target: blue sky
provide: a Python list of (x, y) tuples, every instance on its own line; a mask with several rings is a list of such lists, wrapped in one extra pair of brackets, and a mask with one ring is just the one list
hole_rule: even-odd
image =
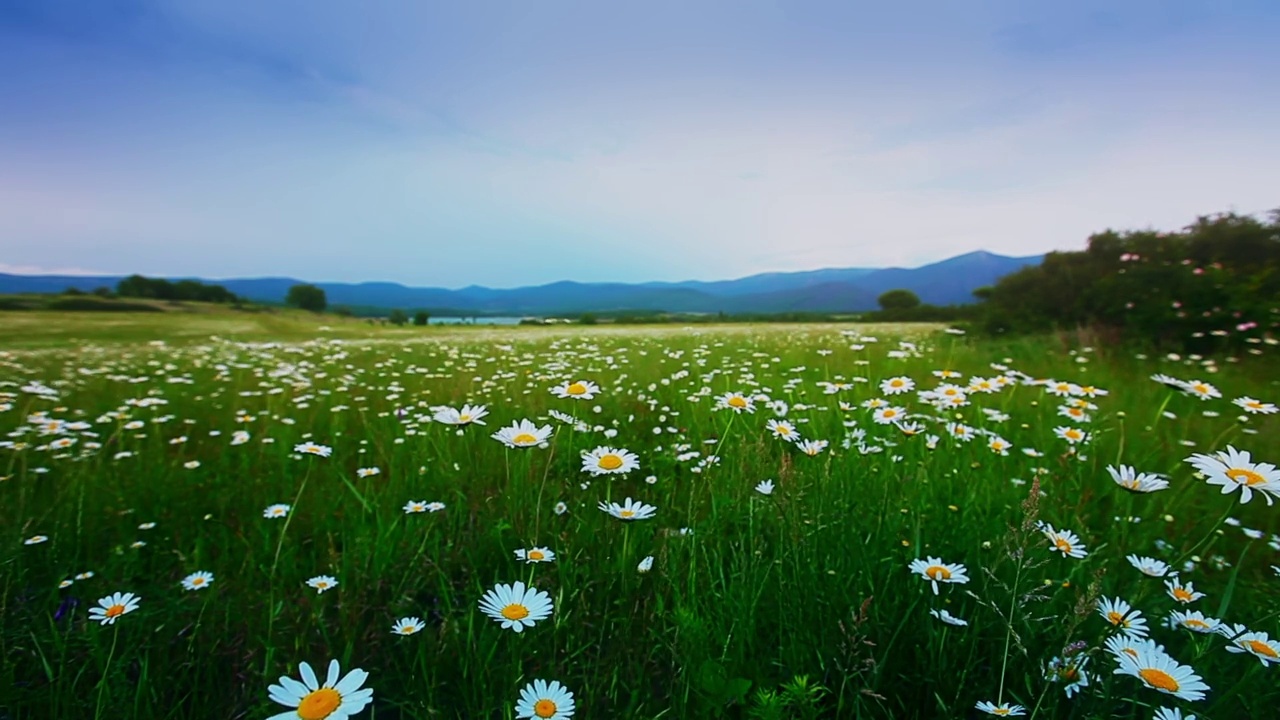
[(1180, 228), (1198, 215), (1229, 209), (1257, 213), (1280, 205), (1280, 50), (1280, 4), (1271, 0), (984, 1), (738, 0), (548, 0), (431, 2), (427, 0), (17, 0), (0, 4), (0, 271), (76, 271), (229, 277), (285, 275), (319, 281), (391, 280), (417, 285), (506, 287), (563, 280), (602, 281), (721, 279), (761, 272), (837, 267), (915, 266), (976, 249), (1017, 255), (1082, 247), (1089, 233), (1107, 228)]

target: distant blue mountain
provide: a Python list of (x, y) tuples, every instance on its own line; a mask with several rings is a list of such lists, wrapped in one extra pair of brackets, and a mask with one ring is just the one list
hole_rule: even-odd
[[(912, 290), (926, 303), (940, 305), (973, 303), (972, 291), (1026, 266), (1039, 264), (1044, 256), (1010, 257), (979, 251), (916, 268), (853, 268), (784, 273), (767, 273), (726, 281), (647, 282), (638, 284), (558, 282), (545, 285), (505, 289), (470, 286), (456, 290), (409, 286), (388, 282), (344, 283), (315, 283), (325, 290), (330, 306), (417, 309), (445, 309), (486, 314), (548, 315), (625, 310), (653, 310), (673, 312), (715, 312), (862, 311), (876, 308), (876, 298), (885, 291), (901, 288)], [(35, 276), (0, 274), (0, 293), (58, 293), (71, 287), (88, 292), (100, 287), (114, 288), (123, 276)], [(282, 302), (291, 286), (303, 282), (290, 277), (215, 280), (195, 279), (224, 286), (237, 295), (256, 301)]]

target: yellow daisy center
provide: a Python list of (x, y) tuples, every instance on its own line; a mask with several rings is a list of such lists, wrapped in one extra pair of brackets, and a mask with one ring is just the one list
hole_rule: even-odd
[(902, 380), (898, 379), (894, 379), (890, 381), (890, 386), (895, 388), (900, 387), (904, 384)]
[(623, 461), (621, 457), (616, 454), (610, 453), (611, 454), (606, 454), (599, 458), (598, 463), (599, 467), (606, 470), (615, 470), (619, 468), (623, 465)]
[(470, 414), (459, 414), (459, 423), (466, 423), (471, 421), (472, 417)]
[(619, 516), (623, 518), (629, 518), (635, 516), (635, 511), (627, 509), (619, 511)]
[(1079, 439), (1080, 433), (1072, 429), (1065, 432), (1065, 436), (1070, 439)]
[(934, 565), (926, 568), (925, 573), (926, 576), (933, 580), (949, 580), (952, 576), (952, 572), (947, 568), (942, 566)]
[(509, 604), (501, 610), (502, 616), (508, 620), (519, 621), (529, 616), (529, 610), (524, 605), (518, 604)]
[(567, 394), (574, 395), (582, 395), (586, 393), (587, 389), (585, 385), (579, 382), (575, 382), (567, 386), (566, 390)]
[(125, 611), (125, 606), (121, 604), (115, 604), (106, 609), (104, 616), (110, 618), (121, 616)]
[(1235, 482), (1248, 486), (1262, 485), (1265, 481), (1262, 475), (1254, 471), (1243, 468), (1231, 468), (1226, 471), (1226, 475)]
[(326, 687), (311, 692), (303, 698), (297, 709), (298, 716), (304, 720), (322, 720), (328, 717), (341, 705), (342, 697), (335, 689)]
[(1249, 650), (1256, 654), (1272, 658), (1280, 658), (1280, 655), (1275, 648), (1267, 644), (1257, 640), (1248, 640), (1245, 644)]
[(992, 713), (997, 716), (1009, 716), (1011, 712), (1011, 708), (1002, 707), (998, 707), (993, 709)]
[(545, 559), (545, 554), (538, 550), (533, 550), (528, 553), (528, 558), (532, 560), (541, 560)]
[(791, 429), (784, 425), (778, 425), (775, 430), (781, 435), (790, 435)]
[(1075, 667), (1068, 667), (1061, 672), (1061, 677), (1068, 682), (1074, 682), (1079, 678), (1079, 673)]
[(191, 584), (194, 585), (202, 585), (205, 583), (205, 579), (202, 577), (197, 577), (192, 579)]
[(1185, 620), (1184, 619), (1183, 624), (1188, 627), (1204, 628), (1208, 628), (1209, 624), (1205, 622), (1195, 618), (1189, 618)]
[(556, 705), (553, 701), (544, 698), (537, 701), (534, 705), (533, 711), (535, 716), (539, 718), (551, 718), (556, 714), (558, 709)]
[(1129, 621), (1120, 612), (1112, 611), (1107, 614), (1107, 619), (1114, 625), (1125, 627), (1129, 627)]
[(1172, 591), (1173, 598), (1180, 602), (1187, 603), (1191, 602), (1193, 598), (1192, 593), (1181, 587), (1175, 587)]
[(890, 408), (885, 410), (882, 415), (885, 418), (891, 418), (897, 415), (897, 413), (894, 409)]
[(728, 399), (727, 404), (731, 407), (740, 409), (747, 407), (747, 401), (743, 398), (739, 396), (734, 396)]
[(1054, 544), (1056, 548), (1064, 553), (1070, 553), (1073, 549), (1072, 544), (1065, 539), (1060, 537), (1059, 537), (1054, 540)]
[(1192, 386), (1192, 389), (1196, 392), (1202, 394), (1208, 394), (1209, 390), (1207, 386), (1203, 384), (1197, 384)]
[(528, 433), (519, 433), (512, 440), (513, 444), (521, 445), (522, 444), (533, 444), (537, 442), (537, 438), (533, 435)]
[(1245, 403), (1245, 406), (1254, 409), (1261, 409), (1263, 404), (1259, 401), (1250, 401)]
[(1180, 689), (1180, 684), (1167, 672), (1154, 668), (1144, 668), (1138, 671), (1139, 677), (1151, 687), (1173, 693)]

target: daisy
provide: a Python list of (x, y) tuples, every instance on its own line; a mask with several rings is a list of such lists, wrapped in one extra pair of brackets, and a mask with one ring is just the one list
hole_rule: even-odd
[(1157, 709), (1153, 716), (1153, 720), (1196, 720), (1196, 715), (1185, 715), (1178, 709), (1171, 709), (1162, 707)]
[(1025, 715), (1025, 708), (1019, 705), (1003, 703), (998, 705), (987, 701), (980, 701), (974, 706), (979, 710), (988, 714), (1000, 717), (1006, 717), (1021, 716)]
[(548, 682), (538, 679), (530, 683), (521, 691), (519, 700), (516, 704), (516, 717), (521, 719), (534, 718), (541, 720), (562, 720), (572, 717), (575, 711), (574, 695), (557, 681)]
[(456, 409), (446, 406), (434, 406), (430, 408), (433, 413), (433, 420), (437, 423), (460, 426), (472, 424), (486, 425), (481, 419), (489, 413), (485, 405), (465, 405), (460, 409)]
[(378, 475), (382, 472), (378, 467), (370, 467), (366, 468), (360, 468), (356, 471), (359, 478), (366, 478)]
[(819, 454), (828, 447), (829, 442), (825, 440), (804, 440), (796, 443), (796, 447), (807, 455), (811, 456), (815, 456)]
[(1153, 577), (1164, 577), (1170, 572), (1170, 567), (1165, 563), (1159, 560), (1148, 557), (1140, 557), (1135, 554), (1131, 554), (1126, 558), (1130, 564), (1144, 574)]
[(1169, 655), (1144, 648), (1137, 652), (1136, 658), (1125, 653), (1117, 655), (1120, 666), (1115, 670), (1115, 674), (1127, 674), (1138, 678), (1147, 687), (1186, 700), (1202, 700), (1209, 688), (1199, 677), (1193, 673), (1193, 668), (1181, 665)]
[(415, 634), (423, 629), (424, 625), (421, 619), (417, 617), (406, 617), (398, 620), (393, 627), (393, 634), (405, 636)]
[(651, 518), (655, 513), (657, 508), (638, 501), (634, 501), (628, 496), (622, 506), (615, 502), (608, 503), (600, 502), (599, 509), (621, 520), (641, 520)]
[(426, 501), (408, 501), (403, 508), (404, 513), (409, 514), (426, 512), (428, 503)]
[(654, 556), (647, 556), (637, 565), (637, 571), (640, 573), (646, 573), (651, 570), (654, 562)]
[(910, 378), (905, 376), (899, 376), (883, 380), (879, 386), (881, 393), (885, 395), (893, 395), (908, 392), (914, 389), (915, 385), (914, 381)]
[(1099, 602), (1098, 613), (1112, 625), (1119, 629), (1125, 634), (1141, 637), (1147, 636), (1149, 632), (1145, 618), (1142, 617), (1141, 612), (1133, 608), (1125, 601), (1118, 598), (1113, 600), (1105, 597)]
[(89, 608), (90, 619), (98, 621), (103, 625), (114, 624), (117, 618), (138, 608), (140, 598), (131, 593), (122, 593), (118, 592), (98, 600), (98, 607)]
[(1198, 611), (1172, 611), (1168, 617), (1166, 624), (1171, 628), (1181, 627), (1190, 631), (1200, 633), (1213, 633), (1217, 631), (1222, 622), (1218, 619), (1207, 617)]
[(304, 454), (309, 454), (327, 458), (331, 456), (332, 450), (330, 447), (310, 442), (306, 442), (295, 445), (294, 452)]
[(948, 423), (946, 429), (949, 435), (958, 441), (963, 442), (970, 442), (976, 434), (974, 429), (961, 423)]
[(1125, 634), (1117, 634), (1107, 638), (1105, 642), (1106, 649), (1118, 660), (1121, 655), (1136, 659), (1141, 652), (1164, 653), (1164, 647), (1149, 638), (1142, 638)]
[(763, 495), (771, 495), (775, 488), (773, 481), (770, 478), (761, 482), (754, 487), (755, 491)]
[(553, 510), (556, 515), (563, 515), (568, 511), (568, 507), (566, 503), (562, 501), (558, 501), (554, 507)]
[(292, 507), (287, 504), (276, 504), (268, 507), (263, 511), (263, 517), (271, 519), (286, 517)]
[(600, 392), (600, 388), (595, 383), (588, 381), (581, 380), (570, 383), (566, 381), (550, 390), (550, 392), (562, 399), (569, 398), (583, 400), (589, 400), (594, 398), (595, 394)]
[(499, 584), (485, 593), (480, 602), (480, 609), (492, 618), (502, 624), (503, 629), (511, 629), (518, 633), (551, 615), (553, 606), (550, 596), (545, 592), (532, 588), (526, 588), (523, 582), (518, 581), (512, 585)]
[(1069, 699), (1081, 689), (1089, 686), (1089, 675), (1083, 670), (1089, 661), (1089, 656), (1079, 656), (1069, 659), (1055, 657), (1047, 663), (1046, 673), (1046, 679), (1055, 682), (1060, 681), (1066, 683), (1063, 690)]
[[(1237, 653), (1248, 653), (1258, 658), (1264, 666), (1274, 663), (1280, 663), (1280, 642), (1270, 639), (1266, 632), (1233, 632), (1234, 638), (1230, 640), (1231, 644), (1226, 647), (1228, 652)], [(1243, 631), (1243, 626), (1234, 626)]]
[(1064, 426), (1054, 427), (1054, 434), (1061, 439), (1066, 440), (1069, 444), (1074, 445), (1078, 443), (1087, 441), (1089, 438), (1089, 434), (1078, 429)]
[(1013, 446), (1009, 442), (997, 436), (994, 436), (988, 442), (988, 448), (999, 455), (1004, 456), (1008, 456), (1008, 450)]
[(939, 594), (938, 582), (953, 583), (967, 583), (969, 579), (966, 574), (966, 568), (961, 564), (951, 564), (943, 563), (940, 558), (930, 557), (924, 560), (918, 558), (909, 563), (909, 570), (913, 573), (919, 574), (923, 579), (930, 582), (935, 595)]
[(517, 559), (530, 563), (551, 562), (555, 560), (555, 553), (547, 548), (540, 548), (536, 547), (528, 550), (520, 549), (515, 550), (514, 553)]
[(65, 579), (59, 582), (58, 589), (64, 589), (74, 584), (74, 580), (70, 579)]
[(302, 682), (287, 676), (280, 677), (278, 683), (268, 686), (269, 697), (272, 701), (294, 709), (272, 716), (266, 720), (326, 720), (343, 720), (362, 711), (372, 701), (373, 689), (361, 689), (369, 674), (361, 668), (352, 670), (339, 680), (340, 666), (336, 658), (329, 663), (326, 680), (322, 685), (307, 662), (300, 663), (299, 670)]
[(1176, 575), (1165, 582), (1168, 595), (1176, 601), (1182, 604), (1188, 604), (1205, 596), (1205, 594), (1195, 590), (1192, 582), (1181, 583)]
[(22, 544), (30, 546), (43, 543), (48, 541), (50, 537), (43, 535), (35, 535), (24, 540)]
[(1185, 460), (1206, 476), (1209, 484), (1223, 486), (1222, 494), (1228, 494), (1239, 487), (1241, 494), (1240, 503), (1248, 503), (1254, 490), (1261, 491), (1270, 506), (1274, 501), (1271, 495), (1280, 495), (1280, 470), (1270, 463), (1252, 463), (1249, 451), (1237, 451), (1233, 446), (1228, 446), (1225, 452), (1221, 451), (1210, 455), (1202, 454), (1194, 454)]
[(1110, 466), (1106, 468), (1115, 483), (1127, 490), (1137, 493), (1149, 493), (1168, 488), (1170, 484), (1162, 476), (1150, 473), (1137, 473), (1132, 466), (1121, 465), (1117, 468)]
[(1252, 414), (1272, 414), (1277, 412), (1277, 407), (1275, 404), (1262, 402), (1247, 396), (1231, 401), (1246, 412)]
[(1075, 534), (1068, 530), (1056, 530), (1046, 523), (1039, 523), (1041, 531), (1049, 540), (1053, 549), (1061, 552), (1064, 556), (1079, 559), (1087, 556), (1085, 546)]
[(189, 575), (181, 581), (181, 585), (187, 590), (198, 590), (207, 587), (214, 581), (214, 577), (212, 573), (205, 571), (198, 571)]
[(766, 428), (773, 433), (775, 437), (791, 442), (799, 440), (800, 436), (793, 424), (784, 420), (773, 419), (766, 422)]
[(596, 476), (611, 474), (624, 474), (639, 467), (638, 456), (625, 449), (617, 449), (605, 446), (600, 446), (589, 452), (582, 452), (582, 470)]
[(715, 409), (730, 409), (737, 413), (745, 412), (754, 413), (753, 399), (738, 393), (729, 392), (718, 397), (715, 405)]
[(1183, 389), (1190, 394), (1198, 397), (1202, 400), (1207, 400), (1221, 397), (1221, 393), (1213, 386), (1198, 380), (1193, 380), (1184, 383)]
[(523, 448), (535, 446), (544, 443), (553, 431), (551, 425), (536, 426), (530, 420), (523, 419), (511, 426), (502, 428), (490, 436), (510, 448)]
[(873, 415), (873, 419), (875, 423), (885, 425), (894, 423), (905, 416), (906, 412), (904, 408), (893, 406), (886, 406), (876, 410)]
[(338, 581), (331, 576), (323, 575), (312, 578), (305, 582), (309, 586), (316, 589), (318, 594), (322, 593), (338, 585)]
[(949, 625), (958, 626), (968, 626), (967, 621), (952, 615), (946, 609), (940, 610), (930, 610), (930, 614), (941, 621)]
[(434, 501), (426, 504), (426, 508), (428, 511), (434, 513), (442, 510), (446, 508), (445, 503)]

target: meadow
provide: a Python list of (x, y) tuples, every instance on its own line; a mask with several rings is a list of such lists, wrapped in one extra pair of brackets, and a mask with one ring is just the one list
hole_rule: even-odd
[(1280, 495), (1277, 342), (1259, 340), (1235, 358), (1166, 357), (1050, 337), (985, 342), (936, 326), (827, 325), (630, 328), (381, 329), (292, 316), (261, 321), (211, 315), (192, 325), (167, 314), (113, 318), (0, 313), (0, 719), (169, 718), (778, 718), (1265, 718), (1280, 704), (1280, 529), (1273, 500)]

